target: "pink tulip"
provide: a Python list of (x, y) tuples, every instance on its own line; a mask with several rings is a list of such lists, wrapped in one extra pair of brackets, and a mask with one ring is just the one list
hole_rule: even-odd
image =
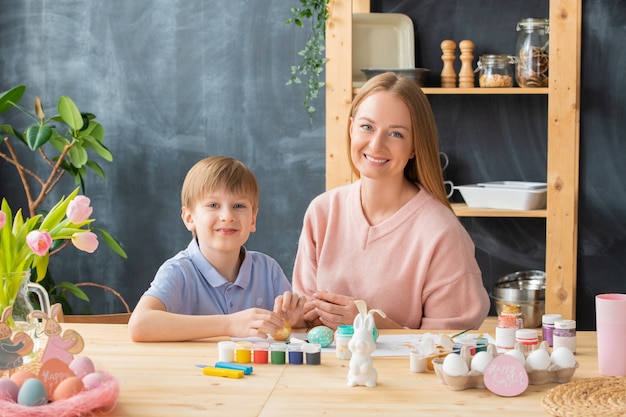
[(0, 211), (0, 229), (2, 229), (6, 223), (6, 214), (2, 211)]
[(90, 200), (87, 196), (79, 195), (69, 202), (66, 212), (67, 217), (72, 223), (77, 224), (81, 223), (88, 219), (92, 213), (93, 209), (90, 205)]
[(40, 256), (45, 256), (52, 244), (52, 239), (49, 233), (46, 231), (35, 230), (28, 233), (26, 237), (26, 242), (30, 249), (35, 253)]
[(93, 253), (97, 249), (99, 244), (98, 239), (96, 234), (92, 232), (81, 232), (79, 233), (75, 233), (72, 237), (72, 242), (76, 248), (82, 251), (89, 253)]

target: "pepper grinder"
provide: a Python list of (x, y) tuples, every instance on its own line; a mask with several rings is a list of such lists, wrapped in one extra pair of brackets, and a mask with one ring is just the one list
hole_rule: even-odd
[(443, 67), (441, 74), (441, 88), (455, 88), (456, 86), (457, 76), (453, 66), (456, 58), (455, 52), (456, 48), (456, 42), (449, 40), (445, 40), (441, 43)]
[(462, 40), (459, 44), (461, 52), (460, 57), (461, 63), (461, 67), (459, 73), (459, 88), (475, 88), (474, 79), (474, 72), (472, 67), (473, 57), (474, 43), (469, 40)]

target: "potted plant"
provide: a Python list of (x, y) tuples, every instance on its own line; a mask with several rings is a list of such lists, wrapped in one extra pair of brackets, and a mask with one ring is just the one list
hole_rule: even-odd
[[(105, 230), (94, 226), (90, 217), (92, 211), (89, 198), (78, 194), (79, 190), (85, 191), (85, 175), (88, 168), (104, 178), (104, 171), (94, 159), (93, 154), (109, 162), (113, 160), (112, 154), (103, 143), (104, 129), (95, 119), (95, 114), (81, 112), (71, 98), (62, 95), (58, 100), (57, 106), (58, 114), (47, 118), (40, 97), (35, 97), (33, 114), (19, 104), (26, 87), (17, 86), (0, 94), (0, 113), (13, 109), (19, 110), (32, 121), (23, 131), (8, 124), (0, 124), (0, 129), (5, 135), (0, 146), (0, 158), (14, 166), (17, 171), (28, 205), (26, 216), (20, 208), (14, 213), (5, 200), (0, 211), (0, 252), (0, 272), (8, 272), (16, 268), (33, 268), (32, 280), (43, 284), (50, 296), (51, 302), (60, 302), (68, 313), (72, 309), (67, 300), (68, 292), (86, 301), (90, 301), (85, 293), (75, 284), (68, 282), (54, 283), (48, 271), (49, 257), (62, 250), (72, 243), (81, 250), (92, 252), (98, 247), (98, 235), (116, 253), (124, 258), (128, 257), (119, 242)], [(30, 169), (24, 165), (14, 147), (13, 137), (18, 143), (37, 153), (50, 172), (46, 176), (37, 175), (40, 170)], [(61, 198), (49, 211), (41, 210), (47, 197), (65, 175), (73, 177), (77, 187), (66, 197)], [(39, 185), (39, 190), (33, 190), (32, 184)]]
[(304, 22), (309, 19), (311, 20), (311, 31), (304, 48), (297, 54), (302, 57), (302, 61), (297, 65), (291, 66), (291, 76), (287, 82), (287, 85), (303, 83), (301, 78), (306, 79), (306, 84), (303, 104), (308, 114), (311, 124), (316, 110), (313, 104), (314, 100), (318, 97), (318, 92), (325, 84), (322, 77), (324, 66), (327, 60), (325, 56), (325, 39), (326, 23), (328, 16), (328, 4), (329, 0), (300, 0), (301, 7), (291, 8), (292, 17), (284, 22), (289, 25), (294, 25), (301, 28), (305, 26)]

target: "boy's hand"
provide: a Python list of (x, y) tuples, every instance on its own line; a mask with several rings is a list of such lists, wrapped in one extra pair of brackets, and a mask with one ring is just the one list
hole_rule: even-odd
[(229, 315), (231, 319), (229, 334), (234, 337), (256, 337), (267, 338), (268, 333), (275, 333), (283, 328), (283, 321), (282, 317), (273, 312), (264, 309), (256, 308), (250, 308)]
[(291, 326), (295, 326), (298, 322), (302, 314), (305, 299), (297, 294), (287, 291), (285, 293), (276, 297), (274, 305), (274, 312), (281, 317), (283, 317)]

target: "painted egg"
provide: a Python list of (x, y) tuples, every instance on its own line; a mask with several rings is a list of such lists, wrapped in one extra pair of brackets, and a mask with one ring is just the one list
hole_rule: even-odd
[(274, 340), (279, 341), (283, 341), (289, 339), (289, 338), (291, 334), (291, 327), (287, 321), (285, 319), (284, 324), (284, 325), (282, 329), (275, 333), (270, 335)]
[(17, 371), (10, 376), (10, 379), (13, 381), (21, 388), (21, 387), (25, 380), (32, 378), (37, 378), (37, 375), (31, 371), (25, 369)]
[(105, 375), (99, 372), (93, 372), (83, 377), (83, 383), (86, 390), (91, 390), (96, 389), (100, 387), (105, 384), (106, 380)]
[(573, 353), (567, 348), (562, 346), (553, 350), (553, 351), (550, 357), (550, 362), (560, 368), (574, 368), (576, 365), (576, 360)]
[(332, 329), (326, 326), (321, 325), (313, 328), (308, 333), (308, 343), (315, 343), (319, 344), (323, 348), (327, 347), (331, 345), (334, 337)]
[(95, 372), (95, 368), (93, 363), (89, 357), (85, 356), (76, 356), (69, 365), (69, 367), (74, 373), (76, 377), (82, 378), (88, 374)]
[(44, 384), (39, 380), (35, 378), (30, 378), (24, 381), (19, 391), (17, 400), (18, 404), (28, 406), (36, 406), (43, 405), (48, 403), (48, 395)]
[(8, 400), (16, 403), (19, 390), (19, 387), (16, 382), (7, 377), (2, 377), (4, 378), (0, 378), (0, 400)]
[(83, 391), (84, 387), (84, 384), (81, 378), (74, 376), (65, 379), (59, 383), (57, 387), (56, 387), (52, 396), (52, 401), (57, 401), (64, 400), (70, 398)]

